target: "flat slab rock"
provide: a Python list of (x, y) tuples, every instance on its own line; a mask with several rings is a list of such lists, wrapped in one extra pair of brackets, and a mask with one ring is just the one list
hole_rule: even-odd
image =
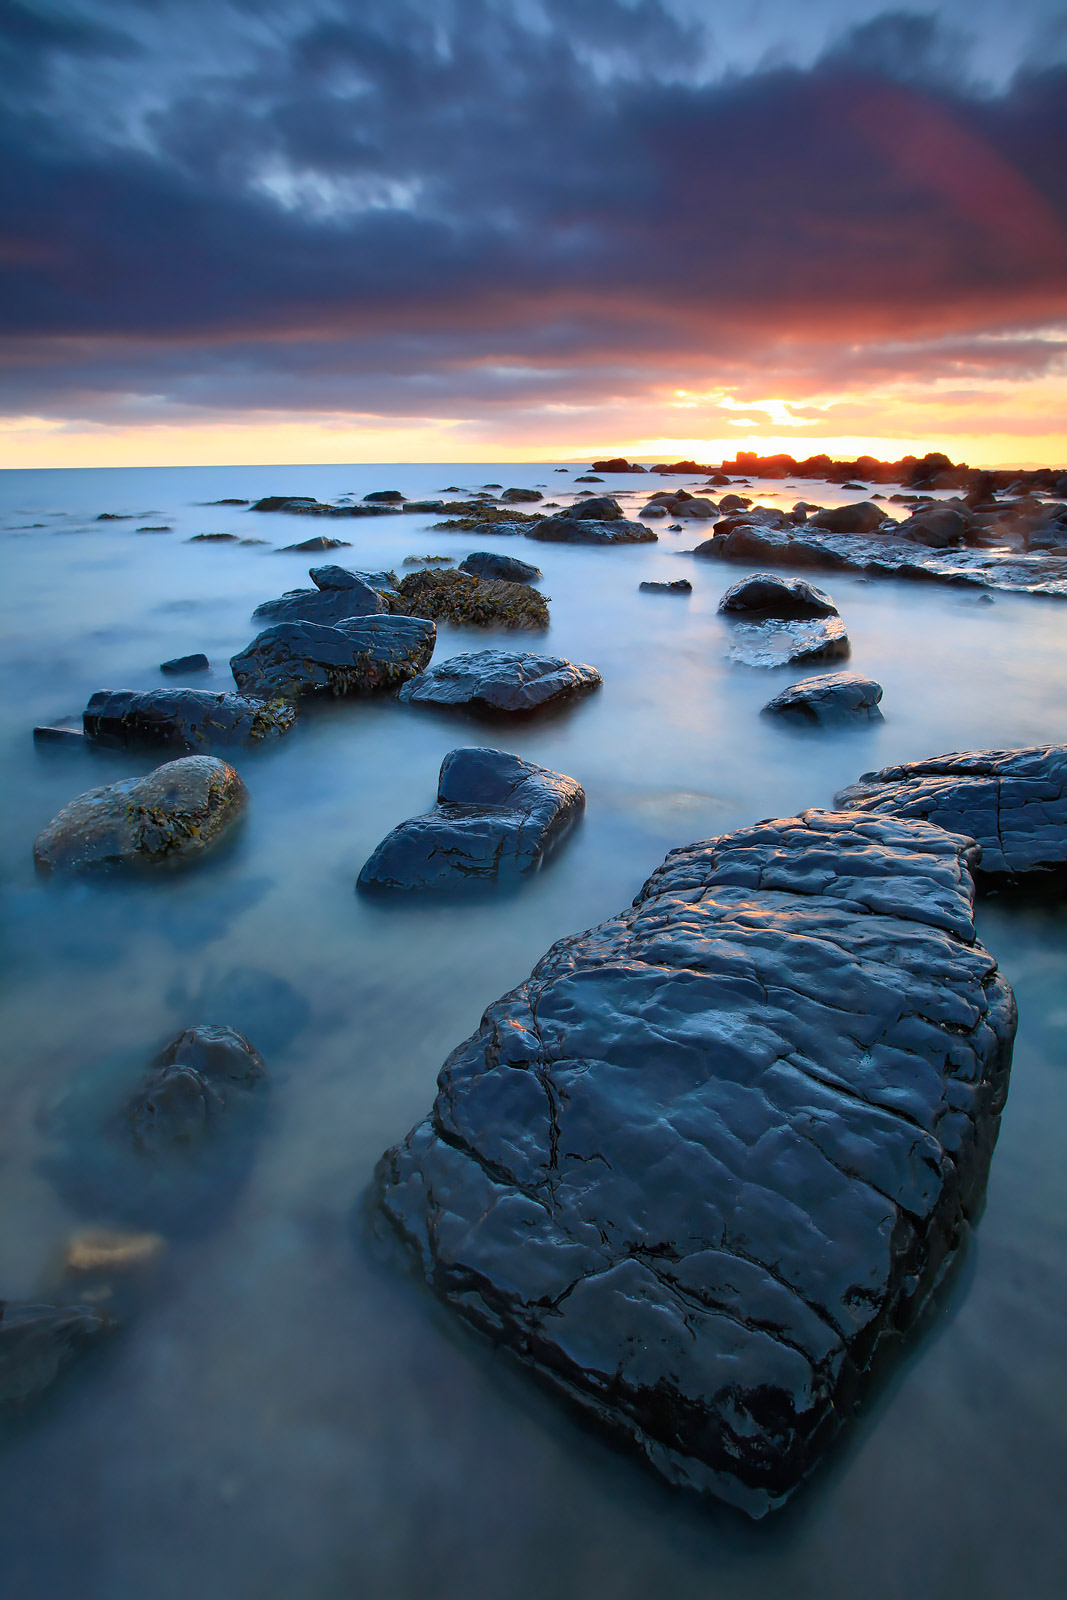
[(837, 616), (809, 621), (790, 621), (742, 622), (734, 623), (731, 629), (732, 644), (728, 654), (731, 659), (745, 665), (770, 668), (787, 665), (847, 658), (850, 653), (850, 643), (843, 621)]
[(622, 519), (601, 521), (560, 516), (548, 517), (524, 527), (522, 531), (528, 538), (541, 541), (605, 545), (656, 542), (658, 537), (654, 530), (640, 523)]
[(244, 809), (248, 793), (238, 773), (224, 761), (208, 756), (190, 756), (160, 766), (148, 775), (89, 790), (66, 805), (38, 836), (33, 848), (37, 869), (45, 874), (77, 874), (89, 871), (144, 866), (198, 856), (228, 829)]
[(809, 1473), (851, 1410), (880, 1343), (912, 1324), (980, 1205), (1007, 1087), (1016, 1018), (1012, 993), (974, 933), (969, 843), (926, 824), (849, 812), (809, 812), (673, 851), (622, 915), (554, 944), (527, 981), (488, 1008), (477, 1031), (445, 1061), (431, 1115), (383, 1157), (375, 1174), (380, 1212), (436, 1292), (563, 1396), (641, 1452), (670, 1481), (716, 1495), (758, 1517), (784, 1500)]
[(1067, 864), (1067, 745), (953, 753), (868, 773), (837, 797), (837, 803), (863, 811), (931, 821), (953, 832), (971, 836), (981, 846), (980, 874), (988, 878), (1019, 878), (1063, 869)]
[(362, 869), (357, 883), (362, 890), (385, 891), (457, 890), (497, 881), (512, 881), (539, 868), (585, 808), (585, 792), (576, 780), (493, 748), (463, 748), (447, 754), (440, 770), (437, 805), (432, 811), (402, 823), (382, 841)]
[(290, 699), (306, 693), (332, 694), (369, 693), (396, 688), (427, 666), (436, 643), (436, 626), (430, 619), (396, 616), (364, 616), (330, 626), (314, 623), (280, 623), (261, 632), (244, 651), (231, 658), (230, 667), (241, 692)]
[(284, 734), (295, 724), (295, 713), (290, 705), (231, 693), (176, 688), (144, 691), (98, 691), (91, 696), (83, 716), (84, 734), (95, 742), (116, 748), (130, 746), (168, 746), (193, 751), (214, 744), (255, 741)]
[(639, 590), (643, 592), (654, 592), (680, 594), (690, 594), (692, 590), (692, 584), (687, 578), (670, 581), (661, 581), (647, 580), (639, 583)]
[(418, 705), (459, 706), (478, 711), (526, 713), (599, 689), (603, 680), (596, 668), (549, 655), (491, 650), (456, 655), (434, 666), (402, 686), (398, 696), (401, 701)]
[(877, 682), (852, 673), (834, 673), (808, 678), (792, 685), (775, 696), (762, 708), (764, 714), (780, 716), (795, 722), (824, 724), (835, 723), (881, 721), (882, 715), (879, 706), (883, 691)]

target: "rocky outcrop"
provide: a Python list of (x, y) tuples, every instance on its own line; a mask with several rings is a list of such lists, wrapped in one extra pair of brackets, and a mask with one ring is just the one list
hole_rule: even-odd
[(29, 1403), (53, 1384), (66, 1364), (101, 1334), (114, 1328), (112, 1320), (95, 1307), (83, 1305), (50, 1305), (20, 1304), (0, 1300), (0, 1409), (17, 1408)]
[(452, 891), (511, 881), (538, 869), (584, 809), (585, 793), (576, 780), (525, 761), (514, 755), (494, 749), (468, 748), (451, 751), (442, 762), (436, 807), (428, 813), (407, 820), (385, 837), (362, 868), (357, 884), (361, 890), (379, 892)]
[(157, 1070), (131, 1103), (127, 1118), (131, 1140), (146, 1155), (161, 1156), (182, 1148), (193, 1149), (209, 1136), (223, 1115), (268, 1080), (264, 1062), (249, 1040), (232, 1028), (202, 1025), (187, 1029), (167, 1046), (157, 1061)]
[[(326, 517), (360, 517), (395, 514), (401, 510), (401, 505), (391, 502), (381, 503), (373, 499), (369, 502), (333, 504), (319, 502), (314, 497), (294, 496), (267, 496), (251, 505), (250, 510), (254, 512), (280, 512), (300, 515)], [(287, 548), (313, 548), (310, 542), (304, 546), (296, 546)], [(323, 547), (329, 547), (328, 541)]]
[(803, 579), (785, 579), (769, 573), (758, 573), (734, 583), (723, 595), (718, 608), (721, 613), (788, 620), (822, 618), (838, 615), (837, 607), (828, 595)]
[(292, 699), (305, 694), (366, 694), (396, 688), (423, 669), (431, 658), (437, 636), (434, 622), (422, 618), (398, 616), (373, 616), (351, 619), (330, 627), (313, 623), (281, 623), (265, 630), (242, 652), (231, 658), (231, 669), (242, 692)]
[(489, 552), (474, 552), (459, 563), (459, 570), (479, 578), (511, 582), (530, 583), (541, 579), (543, 575), (541, 569), (516, 557)]
[(770, 700), (762, 709), (764, 714), (779, 716), (794, 722), (819, 724), (882, 721), (879, 705), (883, 691), (877, 682), (852, 673), (832, 673), (805, 679), (788, 687)]
[(640, 523), (613, 516), (606, 520), (596, 520), (586, 517), (574, 517), (566, 512), (557, 516), (546, 517), (522, 530), (528, 538), (540, 541), (608, 545), (615, 545), (658, 541), (656, 532)]
[(625, 457), (617, 457), (592, 462), (592, 470), (596, 472), (608, 472), (618, 474), (645, 474), (648, 469), (638, 464), (628, 462)]
[(969, 843), (934, 827), (865, 814), (809, 812), (673, 851), (623, 914), (554, 945), (527, 981), (488, 1008), (477, 1032), (445, 1061), (431, 1115), (379, 1163), (376, 1181), (380, 1213), (439, 1296), (563, 1396), (639, 1451), (670, 1481), (720, 1496), (757, 1517), (782, 1502), (811, 1471), (852, 1409), (879, 1349), (913, 1323), (980, 1206), (1008, 1079), (1015, 1020), (1012, 994), (974, 933)]
[(292, 707), (269, 699), (191, 689), (159, 689), (144, 691), (98, 691), (92, 695), (83, 714), (84, 734), (95, 742), (117, 748), (129, 746), (167, 746), (191, 751), (213, 745), (255, 741), (286, 734), (296, 721)]
[[(388, 606), (380, 588), (374, 586), (355, 573), (343, 573), (348, 582), (327, 581), (312, 588), (291, 591), (277, 599), (264, 602), (255, 608), (253, 617), (284, 621), (299, 621), (314, 622), (330, 626), (353, 617), (386, 613)], [(345, 572), (342, 568), (327, 569), (328, 574)]]
[(488, 650), (453, 656), (422, 673), (401, 688), (398, 698), (405, 703), (443, 707), (460, 707), (478, 712), (528, 713), (598, 689), (602, 681), (600, 673), (591, 666), (548, 655)]
[(196, 858), (224, 834), (242, 812), (248, 795), (239, 774), (224, 761), (208, 756), (192, 756), (167, 763), (147, 775), (87, 791), (62, 809), (34, 842), (36, 868), (44, 874), (78, 874), (102, 869), (139, 867)]
[(978, 869), (983, 879), (1018, 879), (1062, 872), (1067, 865), (1067, 745), (954, 753), (866, 773), (837, 797), (837, 803), (861, 811), (930, 821), (951, 832), (970, 836), (982, 847)]
[(803, 664), (847, 658), (850, 654), (850, 643), (844, 624), (838, 616), (816, 620), (798, 621), (736, 622), (731, 627), (730, 658), (745, 665), (770, 668), (795, 664)]
[(420, 570), (406, 575), (398, 585), (397, 597), (391, 601), (391, 610), (415, 617), (424, 617), (460, 625), (537, 630), (548, 628), (550, 617), (546, 598), (527, 584), (480, 578), (463, 571)]

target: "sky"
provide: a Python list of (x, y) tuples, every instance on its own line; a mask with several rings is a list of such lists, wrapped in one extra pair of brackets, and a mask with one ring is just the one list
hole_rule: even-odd
[(936, 449), (974, 464), (1067, 465), (1067, 0), (953, 0), (912, 10), (841, 0), (0, 0), (0, 467), (253, 462), (581, 460), (603, 453), (716, 461), (739, 450), (890, 457)]

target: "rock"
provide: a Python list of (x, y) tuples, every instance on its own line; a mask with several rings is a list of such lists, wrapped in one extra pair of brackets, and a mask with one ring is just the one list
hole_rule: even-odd
[(486, 627), (541, 630), (550, 624), (547, 598), (526, 584), (478, 578), (465, 571), (432, 571), (422, 570), (405, 575), (398, 587), (398, 599), (392, 602), (392, 610), (416, 617), (428, 617), (438, 621)]
[(643, 507), (638, 514), (643, 517), (655, 518), (664, 517), (668, 514), (666, 506), (661, 503), (650, 503)]
[(731, 631), (734, 642), (729, 652), (730, 658), (745, 665), (769, 668), (847, 658), (850, 653), (850, 644), (844, 624), (838, 616), (810, 621), (772, 621), (761, 623), (735, 623)]
[(674, 505), (673, 514), (684, 518), (701, 519), (713, 518), (719, 516), (719, 509), (714, 502), (707, 498), (690, 496), (684, 503)]
[(283, 547), (281, 553), (295, 552), (300, 553), (314, 553), (344, 547), (350, 547), (350, 542), (321, 535), (309, 538), (299, 543)]
[(637, 473), (642, 474), (646, 473), (646, 468), (636, 463), (628, 463), (624, 457), (619, 457), (598, 461), (594, 461), (591, 469), (595, 472), (627, 473), (632, 474)]
[(146, 525), (137, 528), (135, 531), (139, 534), (146, 534), (169, 533), (173, 531), (172, 527), (168, 525)]
[(195, 653), (171, 659), (160, 664), (160, 671), (169, 674), (186, 674), (208, 670), (211, 664), (204, 653)]
[(657, 541), (656, 532), (637, 522), (622, 520), (597, 521), (585, 519), (575, 519), (564, 513), (556, 517), (546, 518), (522, 530), (527, 537), (538, 541), (613, 545)]
[(51, 743), (84, 745), (85, 741), (83, 730), (77, 727), (69, 726), (38, 725), (33, 728), (33, 738), (35, 743), (42, 744)]
[(134, 520), (132, 514), (124, 514), (102, 513), (97, 516), (96, 520), (105, 521)]
[(405, 502), (402, 508), (406, 513), (434, 513), (444, 511), (446, 502), (438, 499), (428, 499), (426, 500), (409, 500)]
[(205, 745), (253, 741), (285, 734), (294, 724), (295, 714), (290, 706), (234, 694), (190, 689), (161, 689), (144, 691), (98, 691), (92, 695), (83, 714), (84, 734), (95, 742), (117, 748), (130, 745), (169, 746), (195, 751)]
[(784, 579), (769, 573), (758, 573), (734, 583), (723, 595), (718, 608), (721, 613), (738, 613), (785, 619), (818, 618), (839, 615), (836, 606), (828, 595), (803, 579)]
[(887, 517), (879, 506), (870, 501), (861, 501), (833, 508), (823, 509), (813, 514), (810, 519), (813, 525), (831, 532), (864, 534), (873, 532), (881, 526)]
[(402, 565), (406, 568), (437, 565), (444, 566), (454, 564), (454, 559), (451, 555), (433, 554), (428, 554), (423, 556), (410, 555), (404, 558)]
[(762, 709), (765, 714), (782, 716), (792, 721), (825, 724), (829, 723), (882, 721), (882, 715), (878, 707), (883, 691), (878, 682), (850, 673), (832, 673), (805, 679), (792, 685), (771, 699)]
[[(249, 507), (254, 512), (278, 512), (311, 516), (352, 518), (399, 514), (403, 510), (403, 506), (390, 500), (384, 502), (372, 500), (356, 503), (349, 502), (334, 504), (318, 502), (314, 497), (296, 496), (268, 496)], [(346, 541), (328, 541), (322, 544), (305, 543), (301, 545), (286, 547), (292, 549), (312, 549), (331, 548)]]
[(395, 573), (391, 571), (352, 571), (336, 565), (326, 565), (310, 569), (309, 576), (320, 591), (342, 590), (350, 588), (360, 590), (367, 586), (386, 594), (395, 592), (397, 582)]
[(507, 488), (499, 497), (501, 501), (508, 504), (527, 503), (532, 503), (540, 501), (544, 498), (542, 492), (536, 489), (522, 488)]
[(488, 552), (474, 552), (459, 564), (459, 569), (480, 578), (525, 583), (533, 582), (541, 579), (543, 575), (538, 567), (514, 557)]
[(432, 621), (404, 616), (364, 616), (329, 626), (313, 623), (280, 623), (265, 630), (243, 651), (231, 658), (231, 668), (240, 691), (290, 699), (309, 693), (340, 695), (352, 693), (363, 694), (396, 688), (427, 666), (435, 646), (436, 630)]
[(587, 474), (577, 477), (574, 481), (577, 483), (599, 483), (604, 482), (602, 478), (594, 474)]
[(602, 522), (622, 519), (623, 512), (619, 502), (613, 497), (604, 495), (588, 497), (577, 502), (560, 512), (558, 517), (551, 520), (588, 520)]
[(34, 1399), (52, 1385), (67, 1362), (100, 1334), (115, 1326), (108, 1317), (89, 1306), (22, 1305), (0, 1300), (0, 1407), (18, 1407)]
[(639, 590), (645, 592), (657, 592), (681, 594), (688, 594), (692, 592), (692, 583), (686, 579), (680, 579), (668, 582), (644, 581), (639, 584)]
[(176, 1147), (192, 1147), (205, 1138), (218, 1117), (269, 1078), (261, 1056), (247, 1038), (232, 1028), (203, 1025), (187, 1029), (166, 1047), (156, 1064), (158, 1070), (129, 1106), (128, 1125), (133, 1142), (143, 1153), (160, 1157)]
[(207, 542), (220, 543), (227, 542), (234, 543), (239, 542), (239, 536), (233, 533), (221, 532), (208, 532), (195, 535), (184, 542)]
[(396, 504), (402, 503), (405, 498), (401, 492), (394, 490), (370, 492), (362, 497), (365, 503)]
[(397, 696), (403, 702), (420, 705), (455, 706), (482, 712), (530, 712), (594, 690), (602, 684), (601, 674), (593, 667), (553, 656), (492, 650), (451, 656), (405, 684)]
[(720, 511), (724, 514), (732, 512), (745, 510), (751, 506), (752, 502), (750, 498), (733, 493), (729, 493), (720, 499)]
[(978, 869), (982, 880), (1016, 879), (1062, 871), (1067, 863), (1067, 745), (954, 753), (865, 773), (857, 784), (845, 789), (836, 802), (863, 812), (874, 812), (900, 818), (929, 820), (949, 832), (974, 838), (982, 848)]
[(357, 885), (364, 890), (405, 892), (476, 887), (491, 881), (509, 881), (541, 867), (548, 853), (571, 827), (585, 806), (585, 793), (576, 780), (525, 761), (514, 755), (494, 749), (468, 748), (451, 751), (442, 762), (435, 810), (404, 822), (383, 839), (361, 871)]
[[(344, 575), (353, 582), (317, 584), (315, 588), (291, 591), (279, 598), (265, 602), (255, 608), (253, 617), (267, 617), (279, 621), (302, 621), (319, 623), (329, 626), (352, 617), (385, 613), (388, 607), (381, 591), (353, 572)], [(345, 569), (331, 569), (340, 573)]]
[(918, 511), (899, 525), (894, 531), (895, 536), (906, 538), (933, 548), (948, 548), (960, 544), (969, 525), (968, 520), (959, 510), (945, 505), (936, 505)]
[(379, 1214), (438, 1296), (561, 1395), (638, 1451), (669, 1481), (719, 1496), (756, 1517), (782, 1502), (811, 1471), (855, 1405), (880, 1349), (914, 1322), (980, 1207), (1007, 1086), (1015, 1021), (1012, 993), (974, 933), (968, 845), (932, 826), (848, 813), (809, 812), (673, 851), (627, 910), (593, 930), (558, 940), (527, 981), (488, 1008), (477, 1032), (444, 1062), (431, 1115), (377, 1166)]
[(866, 492), (868, 486), (862, 483), (853, 481), (846, 481), (840, 486), (845, 490)]
[(247, 499), (234, 498), (230, 497), (207, 503), (213, 506), (244, 506), (250, 504)]
[(224, 761), (208, 756), (192, 756), (166, 763), (145, 776), (89, 790), (64, 807), (35, 840), (34, 853), (37, 869), (44, 874), (74, 874), (105, 869), (136, 867), (196, 858), (227, 831), (244, 809), (248, 794), (238, 773)]

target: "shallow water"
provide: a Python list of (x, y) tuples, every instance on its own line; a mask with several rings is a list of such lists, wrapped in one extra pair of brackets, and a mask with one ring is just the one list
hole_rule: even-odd
[[(927, 1332), (815, 1479), (784, 1511), (760, 1526), (678, 1495), (583, 1430), (411, 1283), (373, 1260), (357, 1216), (377, 1156), (427, 1111), (442, 1058), (554, 940), (620, 909), (671, 847), (764, 817), (831, 803), (835, 790), (873, 766), (967, 747), (1067, 741), (1063, 603), (826, 575), (853, 641), (852, 668), (883, 683), (885, 723), (844, 731), (793, 731), (757, 714), (802, 669), (758, 670), (729, 661), (730, 629), (715, 606), (743, 568), (687, 560), (707, 525), (691, 525), (651, 546), (600, 550), (430, 531), (431, 516), (327, 522), (202, 505), (221, 496), (364, 493), (380, 487), (436, 495), (448, 484), (545, 484), (562, 499), (575, 472), (492, 466), (115, 470), (0, 474), (2, 750), (3, 1053), (0, 1059), (0, 1297), (43, 1297), (69, 1233), (96, 1220), (54, 1172), (57, 1133), (119, 1059), (137, 1063), (194, 1020), (232, 1021), (260, 1045), (274, 1076), (268, 1120), (247, 1182), (213, 1227), (174, 1242), (159, 1277), (124, 1330), (0, 1439), (0, 1589), (17, 1600), (335, 1600), (484, 1600), (618, 1596), (902, 1600), (1040, 1600), (1067, 1592), (1062, 1506), (1067, 1482), (1067, 1164), (1067, 910), (985, 901), (979, 927), (1017, 991), (1021, 1016), (1012, 1084), (982, 1223)], [(161, 686), (158, 661), (202, 648), (214, 665), (190, 684), (232, 689), (226, 661), (254, 635), (253, 605), (307, 581), (308, 559), (275, 548), (322, 531), (353, 542), (335, 558), (354, 567), (397, 567), (408, 554), (507, 550), (542, 566), (553, 626), (541, 637), (440, 629), (436, 657), (493, 644), (541, 648), (598, 666), (603, 691), (548, 720), (501, 728), (374, 700), (314, 707), (285, 741), (234, 757), (253, 798), (238, 838), (195, 870), (136, 885), (43, 883), (33, 875), (31, 840), (62, 805), (86, 788), (151, 769), (161, 756), (33, 746), (32, 724), (79, 712), (93, 689)], [(469, 743), (499, 744), (580, 779), (589, 795), (586, 819), (548, 868), (516, 893), (460, 906), (367, 903), (352, 892), (360, 864), (391, 825), (431, 804), (442, 755)], [(862, 498), (803, 486), (756, 485), (765, 503)], [(641, 579), (691, 577), (692, 597), (637, 592)], [(234, 531), (268, 546), (185, 543), (201, 531)]]

